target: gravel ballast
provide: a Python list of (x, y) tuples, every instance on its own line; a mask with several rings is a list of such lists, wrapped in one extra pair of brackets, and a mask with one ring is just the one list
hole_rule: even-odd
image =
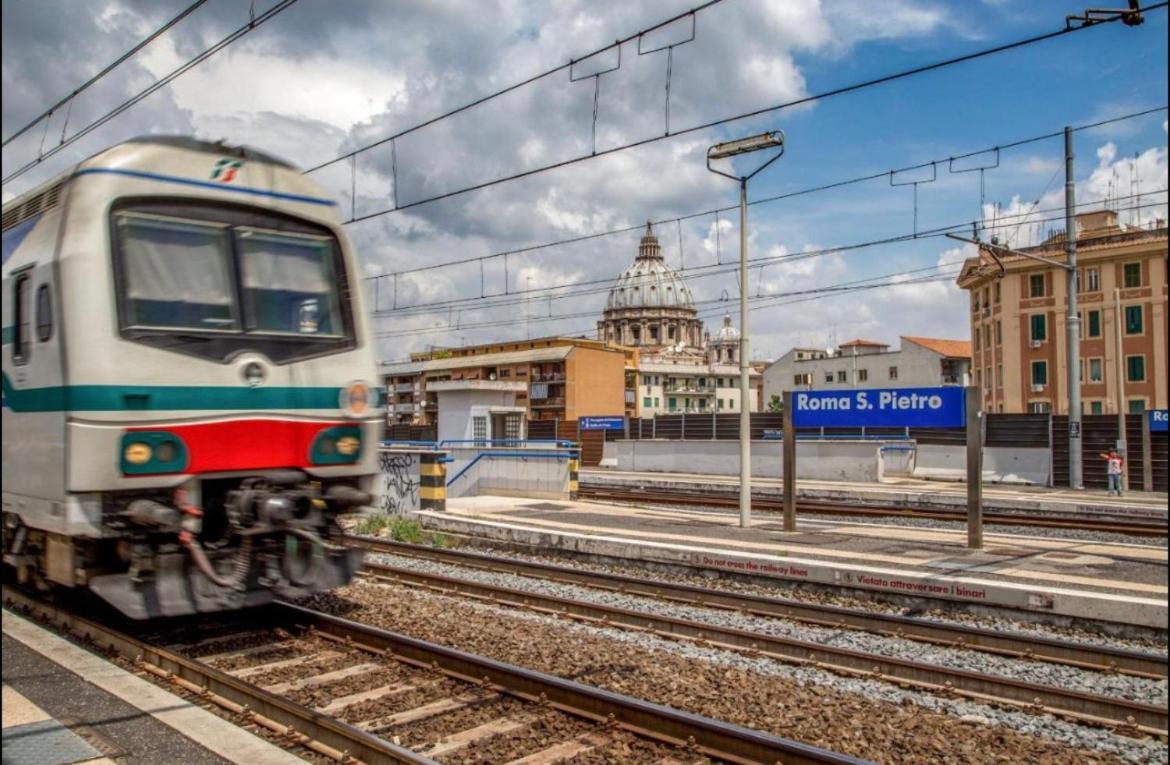
[(400, 587), (360, 583), (309, 599), (307, 605), (373, 625), (701, 714), (886, 763), (1145, 763), (1165, 762), (1166, 746), (1154, 740), (1125, 738), (1105, 731), (1041, 716), (902, 690), (882, 682), (842, 677), (820, 670), (654, 636), (563, 621), (543, 615), (485, 605)]

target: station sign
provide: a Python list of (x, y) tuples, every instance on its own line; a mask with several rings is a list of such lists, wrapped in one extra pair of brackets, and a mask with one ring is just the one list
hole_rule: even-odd
[(907, 427), (964, 428), (966, 419), (965, 388), (958, 386), (929, 388), (863, 389), (839, 391), (792, 391), (792, 414), (794, 427)]
[(1170, 421), (1170, 410), (1164, 409), (1157, 409), (1153, 410), (1147, 410), (1147, 415), (1150, 432), (1167, 432)]
[(625, 431), (625, 416), (581, 416), (578, 421), (579, 429), (583, 431), (586, 430), (608, 430)]

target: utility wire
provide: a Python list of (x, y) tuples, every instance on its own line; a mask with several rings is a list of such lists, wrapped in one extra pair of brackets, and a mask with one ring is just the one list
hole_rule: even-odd
[(166, 85), (267, 21), (293, 5), (298, 0), (281, 0), (273, 6), (227, 36), (129, 99), (76, 132), (67, 139), (63, 138), (57, 146), (41, 154), (35, 159), (1, 179), (0, 183), (8, 183), (75, 142), (99, 127), (105, 124)]
[(722, 2), (724, 0), (709, 0), (709, 1), (645, 29), (585, 54), (566, 63), (547, 70), (419, 123), (310, 168), (304, 172), (308, 174), (348, 159), (468, 110), (554, 74), (570, 69), (575, 65), (665, 27), (675, 22), (696, 14)]
[[(958, 161), (994, 151), (1010, 149), (1063, 136), (1062, 130), (1021, 139), (1000, 145), (903, 167), (865, 175), (761, 198), (748, 202), (749, 206), (759, 205), (875, 180), (888, 178), (892, 174), (900, 174), (946, 162)], [(643, 229), (645, 224), (638, 224), (477, 256), (433, 264), (363, 278), (368, 281), (399, 277), (454, 266), (480, 262), (511, 255), (516, 255), (563, 245), (572, 244)], [(1079, 132), (1168, 110), (1167, 105), (1155, 107), (1074, 127), (1073, 132)], [(738, 210), (738, 205), (730, 205), (651, 222), (655, 226), (665, 226), (678, 222), (720, 213)]]
[(196, 0), (194, 2), (117, 59), (32, 120), (1, 142), (0, 146), (6, 146), (12, 141), (25, 133), (42, 120), (50, 117), (62, 106), (71, 101), (94, 84), (166, 32), (177, 23), (205, 4), (207, 0)]
[[(779, 104), (719, 119), (660, 135), (581, 155), (406, 203), (397, 203), (394, 207), (352, 218), (345, 225), (361, 222), (392, 213), (420, 206), (573, 165), (578, 163), (683, 135), (837, 96), (856, 92), (860, 90), (1038, 43), (1118, 21), (1123, 17), (1120, 11), (1117, 16), (1102, 20), (1091, 25), (1068, 27), (924, 65), (840, 87)], [(1163, 9), (1170, 3), (1165, 0), (1136, 10), (1142, 12)]]
[[(613, 276), (583, 281), (567, 282), (542, 287), (513, 290), (483, 297), (454, 298), (426, 303), (418, 303), (391, 309), (376, 309), (371, 312), (374, 317), (399, 317), (422, 313), (430, 313), (462, 305), (475, 304), (482, 310), (528, 302), (533, 296), (565, 289), (574, 289), (573, 297), (606, 292), (613, 286)], [(773, 265), (782, 266), (794, 261), (879, 245), (942, 237), (949, 233), (959, 233), (970, 230), (973, 220), (958, 223), (866, 242), (809, 250), (777, 256), (762, 256), (748, 259), (752, 267)], [(984, 230), (1009, 229), (1040, 223), (1063, 221), (1064, 216), (1030, 219), (1033, 215), (1055, 212), (1063, 213), (1065, 207), (1037, 209), (1003, 218), (996, 223), (984, 226)], [(719, 263), (676, 269), (677, 273), (696, 279), (738, 271), (738, 263)], [(1093, 207), (1102, 204), (1104, 199), (1078, 202), (1076, 209)], [(1143, 195), (1167, 194), (1167, 188), (1144, 191)], [(1133, 198), (1138, 195), (1118, 196), (1115, 201)], [(1117, 212), (1129, 211), (1135, 207), (1117, 208)], [(506, 297), (510, 300), (493, 300)]]

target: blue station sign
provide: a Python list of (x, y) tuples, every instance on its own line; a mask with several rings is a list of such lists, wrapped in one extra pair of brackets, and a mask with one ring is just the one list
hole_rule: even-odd
[(624, 431), (625, 427), (625, 420), (624, 416), (581, 416), (578, 421), (580, 430), (609, 430)]
[(1164, 409), (1158, 409), (1154, 410), (1147, 410), (1147, 415), (1150, 432), (1167, 432), (1170, 421), (1170, 410)]
[(913, 427), (956, 428), (965, 426), (965, 389), (957, 386), (931, 388), (867, 389), (840, 391), (794, 391), (792, 395), (793, 427)]

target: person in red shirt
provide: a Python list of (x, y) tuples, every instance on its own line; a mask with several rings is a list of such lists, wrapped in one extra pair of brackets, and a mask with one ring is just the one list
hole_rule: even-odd
[(1108, 488), (1110, 496), (1116, 492), (1116, 496), (1122, 496), (1122, 488), (1123, 460), (1115, 449), (1110, 449), (1108, 453), (1101, 453), (1099, 456), (1107, 461), (1107, 468)]

